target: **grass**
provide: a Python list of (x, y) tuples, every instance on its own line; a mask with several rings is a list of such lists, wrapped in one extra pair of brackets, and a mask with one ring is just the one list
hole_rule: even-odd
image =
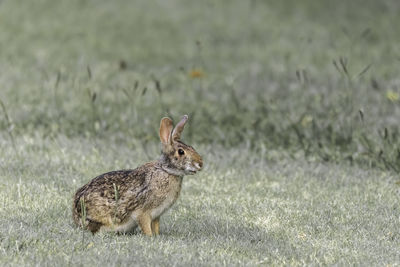
[[(400, 37), (391, 25), (398, 25), (398, 4), (394, 1), (369, 1), (337, 2), (333, 5), (309, 1), (300, 4), (253, 1), (228, 4), (212, 1), (188, 4), (182, 1), (171, 1), (163, 3), (133, 3), (122, 1), (111, 3), (78, 0), (53, 3), (43, 1), (16, 5), (17, 1), (3, 1), (1, 14), (4, 18), (0, 40), (2, 47), (2, 88), (0, 95), (14, 124), (14, 133), (36, 132), (45, 136), (63, 134), (69, 136), (96, 136), (119, 139), (126, 143), (126, 136), (147, 140), (155, 134), (154, 123), (163, 114), (178, 116), (188, 112), (196, 126), (196, 133), (189, 133), (193, 140), (204, 143), (218, 143), (230, 148), (242, 142), (249, 142), (255, 150), (263, 144), (270, 148), (280, 147), (286, 150), (303, 151), (305, 155), (331, 162), (347, 161), (400, 172), (399, 131), (397, 120), (400, 112), (398, 72), (398, 45)], [(0, 126), (4, 129), (9, 129), (7, 120), (2, 120)]]
[[(125, 146), (97, 140), (72, 139), (60, 137), (51, 141), (27, 137), (16, 140), (23, 159), (19, 161), (12, 149), (3, 142), (1, 146), (1, 202), (3, 206), (0, 213), (1, 245), (0, 255), (3, 263), (39, 265), (96, 265), (100, 263), (107, 265), (128, 265), (132, 263), (147, 265), (222, 265), (287, 264), (294, 265), (313, 264), (368, 265), (397, 264), (400, 246), (399, 225), (399, 187), (393, 185), (399, 179), (391, 173), (319, 163), (308, 163), (303, 160), (292, 161), (278, 151), (263, 159), (256, 155), (243, 155), (242, 149), (217, 149), (202, 145), (198, 147), (208, 164), (205, 170), (197, 175), (185, 178), (180, 200), (161, 220), (162, 235), (156, 238), (149, 238), (139, 235), (90, 234), (74, 227), (71, 217), (71, 202), (74, 191), (91, 177), (111, 169), (131, 167), (131, 161), (139, 163), (145, 154), (141, 149), (130, 149)], [(158, 147), (152, 144), (148, 149), (156, 156)], [(222, 160), (228, 154), (230, 159)]]
[[(395, 0), (375, 1), (337, 1), (331, 3), (309, 0), (293, 3), (289, 1), (135, 1), (119, 0), (111, 2), (94, 0), (39, 1), (2, 0), (0, 6), (0, 204), (0, 265), (126, 265), (134, 263), (145, 265), (253, 265), (257, 264), (288, 265), (399, 265), (399, 210), (400, 132), (398, 121), (400, 114), (399, 48), (400, 36), (394, 25), (400, 24), (399, 5)], [(176, 119), (183, 114), (189, 114), (190, 120), (183, 138), (203, 155), (206, 167), (202, 173), (185, 179), (180, 201), (161, 219), (161, 237), (151, 239), (138, 235), (89, 234), (73, 227), (71, 215), (72, 196), (75, 190), (93, 177), (106, 171), (134, 167), (158, 156), (157, 127), (162, 116), (169, 115)]]

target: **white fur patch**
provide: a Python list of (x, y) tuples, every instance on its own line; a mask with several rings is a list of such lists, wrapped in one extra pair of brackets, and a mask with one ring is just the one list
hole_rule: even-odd
[(133, 212), (130, 217), (128, 221), (122, 224), (117, 225), (113, 225), (109, 227), (105, 226), (101, 227), (101, 229), (100, 230), (108, 232), (109, 232), (128, 233), (133, 231), (138, 225), (137, 219), (138, 215), (138, 212)]
[(169, 193), (164, 201), (157, 207), (152, 210), (151, 211), (151, 215), (152, 219), (158, 218), (160, 216), (172, 206), (175, 202), (176, 201), (178, 192), (174, 191), (170, 192)]

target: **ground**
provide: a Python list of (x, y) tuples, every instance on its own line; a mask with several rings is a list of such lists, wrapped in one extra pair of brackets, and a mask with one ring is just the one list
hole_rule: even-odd
[[(150, 1), (39, 0), (35, 2), (3, 0), (0, 4), (0, 212), (0, 265), (207, 265), (400, 265), (400, 234), (400, 177), (400, 133), (398, 122), (400, 111), (399, 49), (400, 35), (395, 26), (400, 23), (400, 5), (395, 1), (337, 1), (330, 3), (309, 0), (293, 3), (289, 1)], [(180, 199), (161, 219), (161, 236), (149, 238), (138, 233), (131, 235), (93, 234), (74, 227), (71, 214), (72, 198), (76, 189), (103, 172), (134, 167), (158, 157), (160, 148), (157, 132), (160, 118), (169, 115), (177, 121), (184, 114), (190, 114), (183, 138), (203, 156), (205, 167), (199, 174), (185, 177)]]

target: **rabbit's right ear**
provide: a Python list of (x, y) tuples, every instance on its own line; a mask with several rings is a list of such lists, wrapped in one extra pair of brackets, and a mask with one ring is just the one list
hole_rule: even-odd
[(181, 134), (188, 119), (188, 115), (184, 115), (181, 120), (175, 127), (172, 133), (172, 141), (175, 141), (180, 140)]
[(171, 144), (171, 135), (173, 128), (173, 123), (171, 119), (167, 117), (165, 117), (161, 119), (160, 125), (159, 136), (160, 134), (160, 139), (163, 145), (167, 145)]

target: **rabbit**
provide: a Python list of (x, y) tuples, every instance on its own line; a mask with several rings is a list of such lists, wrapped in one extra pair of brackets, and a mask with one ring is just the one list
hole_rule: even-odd
[(165, 212), (175, 203), (179, 196), (184, 175), (192, 175), (204, 168), (202, 158), (193, 147), (185, 144), (180, 140), (181, 134), (188, 119), (188, 115), (184, 115), (179, 123), (173, 129), (173, 121), (167, 117), (161, 118), (159, 134), (162, 145), (161, 157), (156, 161), (150, 162), (131, 170), (112, 171), (98, 176), (76, 191), (73, 203), (73, 218), (76, 225), (89, 230), (94, 234), (100, 230), (121, 233), (130, 233), (139, 225), (143, 233), (148, 236), (159, 235), (160, 216)]

